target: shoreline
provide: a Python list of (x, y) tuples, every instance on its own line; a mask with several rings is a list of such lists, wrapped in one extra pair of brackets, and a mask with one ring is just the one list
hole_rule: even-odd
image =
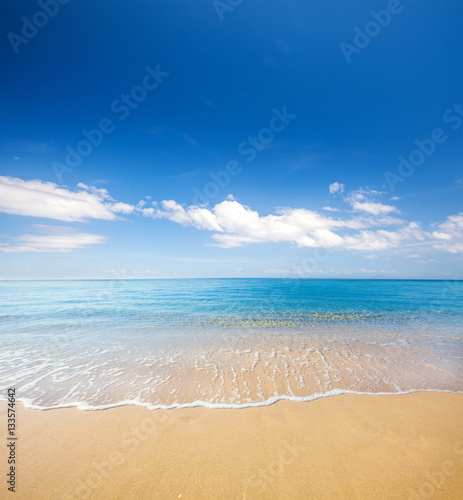
[[(343, 394), (338, 397), (321, 397), (308, 403), (282, 400), (268, 406), (220, 410), (203, 407), (151, 410), (138, 406), (121, 406), (103, 411), (81, 411), (75, 407), (39, 411), (17, 404), (17, 492), (20, 498), (53, 498), (74, 499), (79, 498), (240, 499), (265, 498), (375, 499), (459, 498), (463, 488), (463, 393), (420, 391), (395, 395)], [(1, 434), (6, 430), (6, 401), (0, 401)], [(5, 449), (1, 461), (3, 471), (7, 460)]]
[[(28, 398), (19, 398), (15, 401), (22, 404), (25, 409), (41, 411), (46, 411), (75, 408), (81, 411), (102, 411), (125, 407), (136, 407), (145, 408), (151, 411), (163, 410), (167, 411), (196, 408), (206, 408), (214, 410), (237, 410), (251, 408), (268, 407), (283, 401), (287, 401), (299, 403), (308, 403), (321, 399), (344, 395), (375, 396), (402, 396), (422, 392), (463, 394), (463, 391), (436, 389), (413, 389), (396, 392), (363, 392), (345, 389), (333, 389), (325, 393), (318, 393), (307, 396), (292, 396), (284, 395), (274, 396), (264, 401), (239, 404), (229, 403), (214, 403), (199, 400), (188, 403), (181, 403), (170, 405), (164, 405), (148, 403), (137, 401), (123, 401), (106, 405), (90, 405), (86, 402), (73, 402), (49, 407), (37, 405), (30, 403)], [(7, 402), (6, 398), (0, 397), (0, 404)]]

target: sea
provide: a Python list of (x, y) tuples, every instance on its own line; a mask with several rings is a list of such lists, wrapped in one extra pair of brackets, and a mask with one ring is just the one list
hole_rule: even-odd
[(399, 394), (425, 390), (463, 392), (463, 281), (384, 280), (248, 279), (165, 279), (150, 280), (4, 281), (0, 282), (0, 399), (7, 399), (8, 388), (15, 388), (17, 398), (27, 406), (40, 409), (76, 406), (86, 410), (98, 410), (121, 405), (139, 405), (154, 409), (199, 406), (229, 408), (268, 405), (282, 399), (305, 401), (346, 393)]

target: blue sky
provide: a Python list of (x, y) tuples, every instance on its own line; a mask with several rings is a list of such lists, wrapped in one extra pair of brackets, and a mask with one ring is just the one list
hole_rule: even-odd
[(462, 1), (254, 1), (76, 1), (11, 1), (1, 2), (1, 88), (0, 237), (1, 279), (229, 277), (463, 278), (463, 65)]

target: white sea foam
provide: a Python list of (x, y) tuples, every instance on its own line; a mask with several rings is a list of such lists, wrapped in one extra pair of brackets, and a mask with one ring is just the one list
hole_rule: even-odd
[[(248, 402), (241, 404), (225, 403), (214, 403), (199, 400), (189, 403), (166, 405), (154, 404), (143, 402), (138, 399), (122, 401), (116, 403), (104, 405), (91, 405), (84, 401), (78, 401), (50, 406), (43, 406), (34, 404), (29, 398), (18, 398), (17, 400), (27, 408), (43, 411), (76, 407), (80, 410), (87, 411), (97, 411), (126, 406), (137, 406), (144, 407), (151, 410), (167, 410), (189, 408), (203, 407), (213, 409), (241, 409), (253, 407), (263, 407), (272, 405), (280, 401), (308, 402), (323, 398), (349, 394), (375, 396), (386, 396), (403, 395), (421, 392), (462, 393), (463, 391), (440, 390), (434, 389), (412, 389), (404, 391), (392, 392), (366, 392), (343, 389), (334, 389), (324, 393), (316, 393), (309, 396), (300, 396), (278, 395), (273, 396), (264, 401), (258, 402)], [(0, 401), (7, 401), (6, 397), (0, 397)]]
[[(463, 283), (459, 284), (451, 298), (441, 300), (443, 283), (365, 283), (361, 287), (365, 293), (358, 295), (359, 284), (303, 282), (295, 289), (288, 283), (277, 281), (183, 281), (171, 283), (124, 282), (115, 296), (101, 302), (97, 297), (107, 284), (90, 282), (7, 284), (0, 288), (0, 300), (10, 311), (0, 325), (3, 348), (0, 354), (0, 395), (12, 386), (28, 406), (41, 409), (75, 406), (84, 409), (101, 409), (130, 404), (155, 408), (176, 408), (198, 406), (217, 408), (239, 408), (268, 405), (283, 399), (306, 401), (338, 394), (400, 394), (424, 390), (460, 392), (463, 388)], [(269, 299), (275, 287), (281, 291), (277, 307)], [(440, 300), (439, 315), (434, 312), (432, 300)], [(94, 302), (91, 309), (87, 308), (89, 300)]]

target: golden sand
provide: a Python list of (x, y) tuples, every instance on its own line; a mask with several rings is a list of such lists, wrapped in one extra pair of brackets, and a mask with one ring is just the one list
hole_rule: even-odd
[(0, 498), (35, 499), (85, 498), (108, 499), (331, 499), (376, 499), (463, 498), (463, 394), (451, 393), (422, 392), (413, 394), (388, 396), (342, 395), (304, 403), (281, 401), (271, 406), (233, 410), (200, 408), (151, 411), (140, 407), (128, 406), (100, 411), (82, 411), (75, 408), (38, 411), (17, 406), (16, 495), (8, 492), (6, 480), (6, 402), (0, 404), (2, 442), (1, 467), (3, 480), (0, 489)]

